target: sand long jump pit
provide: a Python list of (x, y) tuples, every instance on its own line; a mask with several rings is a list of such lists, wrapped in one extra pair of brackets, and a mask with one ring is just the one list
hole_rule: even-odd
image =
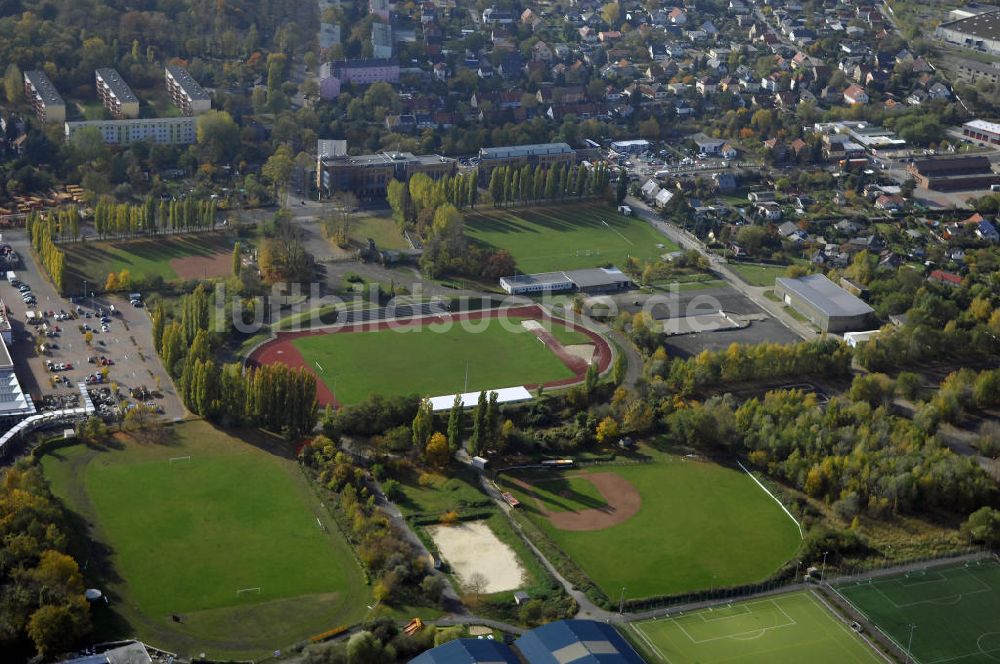
[(474, 583), (474, 577), (479, 574), (483, 582), (480, 591), (485, 594), (515, 590), (524, 584), (525, 571), (512, 548), (500, 540), (484, 521), (471, 521), (448, 526), (431, 526), (427, 528), (442, 557), (448, 562), (463, 587), (469, 589)]

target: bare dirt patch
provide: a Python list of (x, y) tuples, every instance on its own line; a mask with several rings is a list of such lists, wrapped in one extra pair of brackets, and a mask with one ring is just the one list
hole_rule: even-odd
[(484, 521), (470, 521), (451, 526), (432, 526), (427, 528), (442, 556), (449, 564), (464, 587), (470, 589), (480, 575), (482, 584), (480, 591), (487, 594), (515, 590), (523, 584), (525, 573), (513, 549), (499, 539)]
[[(594, 531), (606, 529), (625, 522), (637, 513), (642, 503), (641, 493), (627, 480), (614, 472), (603, 472), (599, 473), (581, 473), (570, 476), (591, 482), (602, 496), (608, 505), (601, 508), (590, 508), (577, 511), (551, 511), (542, 500), (536, 498), (534, 502), (541, 513), (545, 515), (556, 528), (569, 531)], [(511, 481), (529, 490), (533, 486), (529, 482), (511, 477)]]
[(210, 256), (193, 256), (171, 259), (169, 263), (180, 279), (199, 279), (228, 276), (232, 270), (232, 253), (217, 253)]
[(579, 358), (589, 364), (592, 362), (596, 350), (594, 344), (576, 344), (564, 346), (566, 352), (571, 355)]

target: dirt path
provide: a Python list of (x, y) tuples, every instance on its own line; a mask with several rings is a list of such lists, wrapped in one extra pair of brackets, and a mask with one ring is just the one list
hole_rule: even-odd
[[(615, 472), (603, 472), (599, 473), (580, 473), (566, 476), (589, 481), (596, 487), (606, 503), (606, 507), (573, 511), (550, 511), (541, 499), (535, 497), (534, 502), (541, 513), (545, 515), (557, 529), (569, 531), (594, 531), (606, 529), (625, 522), (638, 512), (642, 503), (642, 497), (632, 484)], [(531, 491), (533, 485), (521, 479), (510, 477), (511, 481), (526, 490)]]

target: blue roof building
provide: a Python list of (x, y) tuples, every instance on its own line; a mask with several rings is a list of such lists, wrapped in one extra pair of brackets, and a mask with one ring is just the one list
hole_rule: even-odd
[(520, 664), (515, 654), (506, 644), (490, 639), (477, 639), (465, 638), (451, 641), (423, 653), (410, 661), (410, 664)]
[(530, 631), (514, 642), (524, 660), (532, 664), (645, 664), (638, 654), (610, 624), (586, 620), (566, 620), (547, 624)]

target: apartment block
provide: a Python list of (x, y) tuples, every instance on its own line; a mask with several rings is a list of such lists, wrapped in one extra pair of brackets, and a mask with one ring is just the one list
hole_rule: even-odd
[(370, 58), (345, 61), (332, 61), (323, 64), (320, 69), (320, 95), (323, 100), (332, 100), (339, 96), (343, 82), (357, 85), (369, 85), (376, 82), (399, 83), (400, 69), (398, 62), (391, 59)]
[(207, 92), (191, 76), (185, 68), (175, 65), (168, 65), (165, 69), (165, 79), (167, 89), (173, 103), (186, 115), (191, 116), (211, 110), (211, 99)]
[(138, 118), (139, 114), (139, 100), (118, 72), (112, 68), (100, 68), (95, 71), (96, 85), (97, 91), (106, 109), (117, 119)]
[(60, 123), (65, 122), (66, 112), (64, 101), (58, 93), (46, 74), (40, 70), (30, 70), (23, 73), (25, 95), (31, 102), (36, 115), (40, 121), (48, 123)]
[(437, 155), (417, 155), (407, 152), (389, 152), (367, 155), (322, 157), (318, 160), (317, 187), (327, 197), (339, 191), (350, 191), (360, 198), (384, 198), (389, 181), (395, 179), (405, 183), (416, 173), (423, 173), (435, 180), (455, 173), (456, 160)]
[(65, 140), (70, 141), (77, 132), (84, 128), (95, 127), (100, 133), (105, 144), (126, 145), (142, 141), (146, 141), (167, 145), (181, 145), (196, 143), (196, 122), (193, 116), (171, 118), (137, 119), (65, 122)]

